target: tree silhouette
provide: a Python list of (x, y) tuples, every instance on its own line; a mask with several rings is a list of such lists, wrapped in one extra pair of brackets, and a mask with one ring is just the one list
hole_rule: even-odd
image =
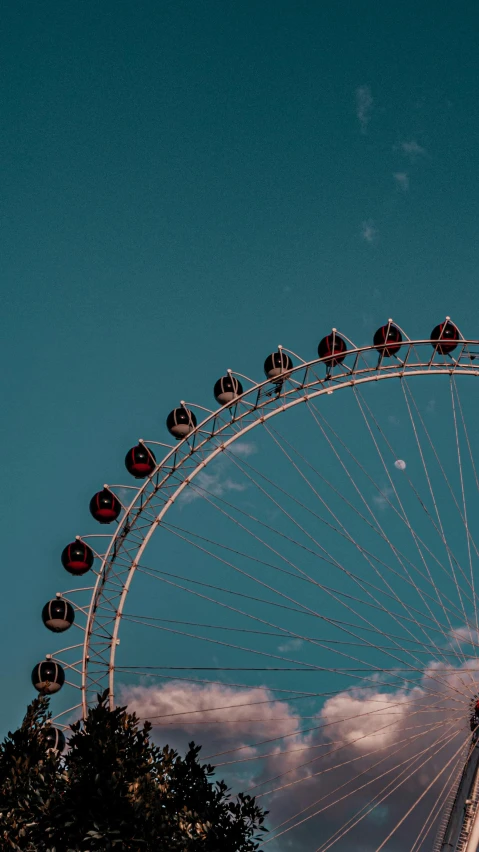
[(86, 721), (73, 724), (68, 751), (63, 758), (46, 748), (45, 733), (49, 718), (48, 699), (41, 697), (31, 703), (20, 728), (7, 736), (0, 748), (0, 834), (6, 849), (43, 852), (127, 850), (165, 852), (255, 852), (259, 847), (265, 814), (252, 797), (241, 794), (233, 800), (224, 781), (212, 781), (213, 767), (199, 763), (200, 747), (191, 742), (184, 758), (168, 746), (158, 747), (151, 741), (151, 724), (147, 722), (140, 728), (138, 718), (123, 707), (109, 711), (106, 692), (89, 712)]

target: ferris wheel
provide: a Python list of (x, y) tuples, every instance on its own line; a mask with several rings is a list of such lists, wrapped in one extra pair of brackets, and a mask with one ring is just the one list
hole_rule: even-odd
[(61, 563), (75, 581), (46, 603), (41, 616), (49, 631), (73, 635), (71, 643), (49, 654), (33, 668), (32, 681), (39, 693), (61, 693), (49, 735), (50, 745), (62, 751), (70, 719), (87, 714), (98, 693), (108, 690), (110, 707), (122, 702), (153, 723), (160, 737), (174, 745), (193, 739), (203, 744), (202, 754), (235, 789), (252, 793), (269, 812), (269, 831), (260, 849), (323, 852), (327, 850), (476, 852), (479, 844), (479, 628), (476, 581), (479, 553), (476, 526), (479, 504), (479, 467), (477, 456), (479, 341), (466, 339), (448, 316), (426, 339), (412, 340), (392, 319), (378, 329), (370, 346), (358, 347), (336, 328), (320, 340), (317, 359), (308, 361), (281, 345), (264, 362), (265, 379), (259, 382), (228, 368), (214, 386), (215, 410), (184, 399), (166, 418), (170, 440), (142, 439), (125, 455), (130, 482), (104, 486), (91, 498), (90, 511), (102, 532), (79, 535), (62, 550)]

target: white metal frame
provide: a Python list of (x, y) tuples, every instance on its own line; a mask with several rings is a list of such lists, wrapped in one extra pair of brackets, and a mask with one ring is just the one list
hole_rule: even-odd
[[(108, 486), (112, 491), (127, 487), (134, 492), (132, 502), (124, 510), (112, 534), (77, 536), (92, 546), (92, 540), (108, 538), (108, 547), (102, 552), (92, 548), (101, 562), (94, 585), (68, 590), (62, 593), (86, 618), (86, 624), (76, 624), (84, 633), (83, 642), (61, 650), (50, 656), (69, 670), (80, 682), (66, 682), (81, 689), (81, 702), (58, 715), (58, 720), (77, 709), (85, 716), (97, 693), (108, 688), (110, 707), (115, 703), (115, 660), (124, 605), (137, 567), (152, 535), (181, 493), (204, 468), (236, 441), (273, 417), (304, 402), (348, 388), (385, 380), (437, 375), (460, 375), (479, 376), (479, 340), (460, 339), (456, 350), (450, 355), (441, 355), (431, 345), (431, 340), (410, 340), (405, 336), (399, 356), (384, 358), (383, 351), (388, 345), (349, 348), (341, 364), (330, 368), (325, 358), (299, 363), (281, 377), (253, 384), (231, 404), (212, 411), (194, 403), (181, 403), (192, 409), (206, 411), (207, 415), (188, 436), (174, 445), (152, 440), (141, 441), (152, 448), (159, 446), (167, 447), (168, 451), (150, 476), (139, 486)], [(75, 595), (91, 591), (90, 603), (82, 606), (75, 602)], [(325, 368), (327, 373), (321, 377), (318, 373)], [(68, 653), (77, 658), (69, 662)], [(234, 375), (244, 378), (241, 374), (228, 370)]]

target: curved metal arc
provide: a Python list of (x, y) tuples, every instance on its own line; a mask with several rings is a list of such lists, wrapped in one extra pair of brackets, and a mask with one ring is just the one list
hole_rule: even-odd
[[(112, 705), (114, 701), (114, 673), (116, 650), (118, 640), (119, 626), (124, 605), (133, 576), (144, 551), (154, 531), (168, 510), (174, 503), (186, 487), (210, 462), (230, 445), (260, 424), (283, 411), (293, 407), (302, 402), (332, 392), (332, 388), (324, 387), (317, 388), (266, 413), (262, 411), (261, 415), (232, 435), (213, 449), (177, 487), (164, 504), (156, 519), (152, 521), (143, 541), (137, 551), (136, 556), (131, 565), (123, 588), (118, 606), (110, 649), (109, 680), (110, 694)], [(377, 371), (372, 369), (368, 372), (375, 374), (358, 379), (354, 377), (345, 382), (334, 386), (333, 391), (359, 384), (363, 384), (373, 381), (397, 378), (405, 374), (404, 368), (393, 372), (386, 372), (376, 375)], [(234, 422), (241, 421), (245, 415), (241, 415), (236, 420), (224, 425), (216, 432), (212, 433), (202, 444), (209, 443)], [(406, 371), (406, 375), (429, 375), (431, 370), (427, 369)], [(469, 369), (456, 371), (469, 375), (479, 375), (479, 371)], [(188, 454), (175, 469), (175, 475), (189, 456)], [(446, 367), (439, 371), (444, 374), (449, 374), (450, 368)], [(171, 476), (171, 471), (165, 478), (163, 482)]]
[[(188, 459), (228, 429), (243, 421), (249, 415), (260, 413), (253, 421), (240, 429), (202, 460), (165, 503), (156, 522), (152, 522), (132, 564), (126, 581), (124, 585), (115, 619), (115, 631), (110, 643), (110, 685), (113, 681), (114, 661), (122, 608), (139, 558), (156, 526), (187, 484), (224, 448), (270, 417), (299, 403), (355, 384), (414, 375), (449, 374), (456, 373), (479, 376), (479, 371), (470, 364), (419, 362), (412, 364), (406, 364), (413, 347), (425, 345), (430, 346), (430, 340), (417, 341), (407, 341), (408, 352), (404, 363), (398, 368), (398, 364), (374, 366), (366, 365), (363, 369), (333, 374), (322, 379), (314, 375), (314, 381), (294, 387), (278, 393), (274, 391), (259, 405), (259, 398), (262, 390), (271, 385), (269, 378), (254, 385), (242, 394), (234, 403), (235, 410), (243, 404), (247, 407), (231, 417), (232, 406), (225, 405), (208, 415), (189, 436), (170, 449), (127, 507), (105, 553), (93, 592), (86, 625), (83, 658), (82, 687), (84, 698), (84, 713), (87, 709), (86, 702), (90, 638), (93, 632), (94, 621), (102, 591), (108, 580), (108, 568), (113, 562), (118, 541), (124, 540), (141, 513), (172, 475), (180, 470)], [(288, 378), (304, 370), (305, 380), (309, 371), (325, 359), (318, 359), (300, 364), (288, 372)], [(355, 367), (361, 354), (379, 351), (374, 345), (348, 350), (345, 357), (356, 355)], [(205, 427), (213, 421), (213, 428), (200, 443), (195, 446), (197, 436), (205, 433)], [(215, 430), (215, 423), (225, 412), (231, 416)], [(158, 476), (168, 465), (171, 460), (175, 462), (159, 483)], [(462, 352), (468, 346), (479, 346), (479, 341), (460, 341), (464, 344)], [(251, 407), (247, 397), (258, 395), (257, 404)], [(175, 457), (187, 447), (188, 451), (176, 463)], [(275, 408), (266, 414), (263, 409), (276, 404)], [(144, 498), (153, 483), (153, 489), (143, 504)], [(131, 522), (131, 515), (139, 507)], [(289, 401), (290, 396), (298, 397)]]

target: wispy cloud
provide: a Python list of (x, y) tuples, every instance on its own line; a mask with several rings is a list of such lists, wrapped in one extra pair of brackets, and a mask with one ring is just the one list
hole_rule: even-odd
[(361, 133), (366, 134), (372, 111), (374, 101), (372, 96), (370, 87), (368, 85), (364, 85), (357, 88), (355, 93), (356, 99), (356, 115), (359, 121)]
[[(277, 787), (268, 801), (270, 825), (291, 823), (281, 848), (309, 852), (317, 846), (318, 832), (325, 839), (333, 839), (345, 823), (346, 816), (364, 810), (364, 793), (361, 788), (348, 794), (348, 811), (343, 800), (327, 811), (325, 806), (333, 792), (343, 790), (353, 777), (367, 774), (368, 783), (383, 784), (385, 773), (397, 773), (398, 749), (401, 761), (413, 760), (421, 748), (430, 753), (444, 737), (444, 728), (436, 729), (444, 717), (444, 725), (452, 724), (451, 740), (437, 758), (410, 775), (407, 788), (401, 787), (387, 798), (388, 820), (391, 825), (398, 823), (405, 813), (405, 797), (413, 804), (457, 749), (459, 733), (464, 738), (464, 725), (469, 713), (466, 697), (459, 717), (458, 697), (464, 689), (464, 678), (471, 691), (476, 689), (477, 662), (472, 660), (449, 672), (446, 683), (439, 674), (444, 664), (440, 661), (428, 665), (414, 683), (393, 689), (382, 687), (379, 677), (377, 685), (339, 692), (326, 700), (317, 713), (314, 707), (300, 711), (297, 703), (290, 705), (265, 687), (238, 688), (225, 684), (200, 684), (175, 681), (159, 686), (134, 685), (121, 687), (120, 701), (140, 716), (152, 720), (154, 738), (182, 751), (193, 737), (203, 743), (202, 760), (226, 750), (240, 757), (238, 764), (231, 760), (220, 768), (228, 783), (237, 789)], [(384, 811), (379, 810), (353, 830), (348, 848), (377, 849), (384, 839)], [(418, 836), (425, 816), (418, 813), (417, 823), (410, 823), (404, 843), (393, 848), (409, 848), (411, 839)], [(274, 744), (261, 756), (261, 743), (264, 739)], [(430, 795), (439, 796), (443, 782), (440, 778)], [(338, 746), (348, 755), (338, 765)], [(306, 723), (300, 712), (311, 713)], [(311, 804), (322, 802), (323, 812)], [(302, 812), (301, 822), (296, 818)]]
[(257, 447), (255, 443), (251, 441), (240, 441), (242, 440), (234, 442), (230, 447), (228, 451), (235, 455), (241, 456), (245, 458), (249, 457), (257, 452)]
[(426, 154), (426, 149), (420, 145), (418, 143), (416, 140), (412, 140), (408, 141), (404, 141), (399, 144), (398, 148), (404, 156), (408, 157), (412, 161), (414, 161), (420, 157)]
[(407, 192), (409, 189), (409, 175), (405, 172), (394, 172), (393, 177), (397, 188), (403, 192)]
[(361, 225), (361, 236), (364, 240), (370, 244), (374, 243), (377, 238), (377, 230), (372, 220), (364, 220)]
[(373, 502), (378, 509), (384, 511), (391, 501), (391, 498), (393, 494), (393, 490), (389, 487), (385, 487), (380, 494), (373, 495)]
[(461, 626), (450, 631), (451, 641), (448, 646), (461, 649), (464, 644), (472, 644), (478, 647), (479, 639), (479, 635), (477, 630), (468, 626)]
[(200, 472), (192, 482), (188, 489), (184, 490), (180, 498), (181, 504), (185, 504), (190, 503), (203, 496), (209, 497), (214, 496), (220, 497), (229, 492), (242, 492), (246, 490), (247, 485), (237, 481), (225, 474), (223, 468), (219, 466), (214, 473)]
[(278, 646), (278, 651), (285, 653), (292, 651), (296, 651), (300, 649), (303, 644), (303, 639), (295, 638), (282, 644)]

